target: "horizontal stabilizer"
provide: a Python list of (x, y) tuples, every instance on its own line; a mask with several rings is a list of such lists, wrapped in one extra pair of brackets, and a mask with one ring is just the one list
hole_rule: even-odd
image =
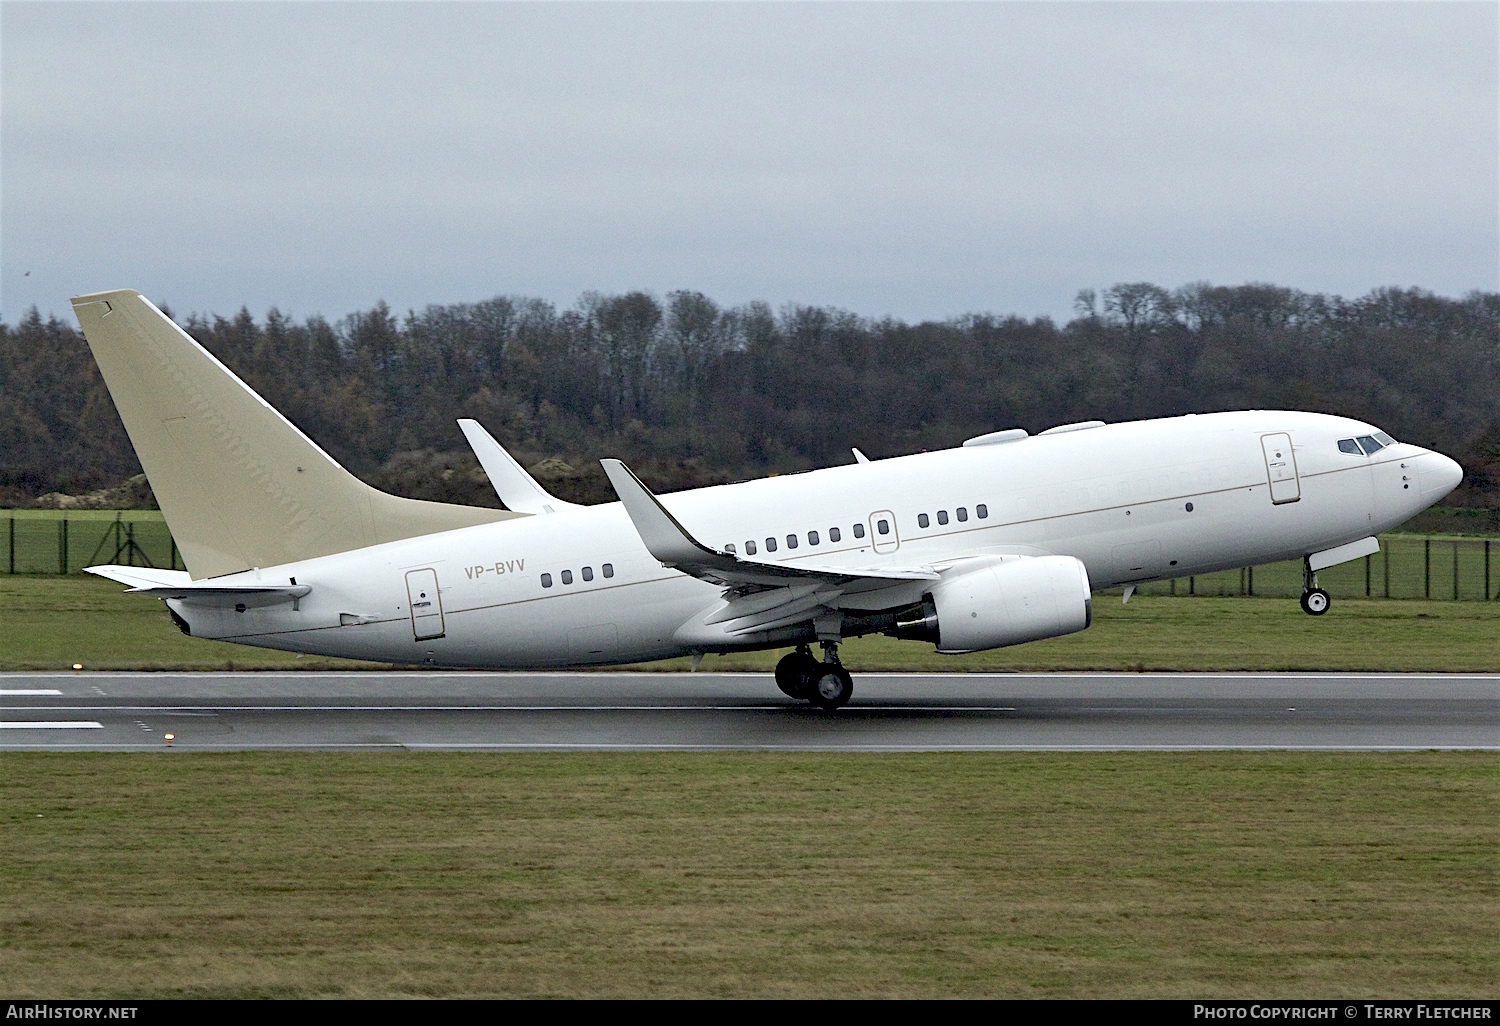
[(166, 587), (179, 586), (191, 584), (191, 576), (187, 571), (169, 570), (143, 567), (114, 565), (98, 565), (84, 568), (85, 571), (134, 588)]
[(187, 572), (114, 565), (102, 565), (85, 568), (87, 572), (130, 586), (128, 593), (180, 600), (198, 606), (234, 607), (241, 606), (247, 608), (291, 602), (294, 606), (312, 590), (310, 586), (293, 584), (290, 579), (284, 584), (193, 582)]
[(938, 580), (940, 574), (928, 568), (850, 568), (803, 564), (785, 564), (746, 559), (732, 552), (714, 550), (695, 539), (619, 459), (605, 459), (600, 462), (648, 552), (662, 564), (706, 581), (730, 586), (779, 587), (798, 581), (845, 586), (881, 587), (914, 580)]
[(576, 504), (557, 499), (540, 486), (531, 476), (476, 420), (461, 418), (458, 422), (502, 503), (512, 511), (530, 514), (547, 514), (565, 509), (576, 508)]

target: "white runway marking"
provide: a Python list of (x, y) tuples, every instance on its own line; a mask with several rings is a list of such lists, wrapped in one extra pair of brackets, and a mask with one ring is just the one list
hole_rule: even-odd
[(0, 730), (14, 729), (103, 729), (102, 723), (95, 721), (0, 721)]
[(63, 693), (57, 689), (0, 689), (0, 696), (59, 696)]
[[(181, 717), (209, 717), (224, 714), (283, 712), (456, 712), (461, 713), (494, 712), (719, 712), (804, 710), (812, 708), (806, 705), (784, 702), (774, 704), (686, 705), (308, 705), (162, 706), (117, 705), (47, 706), (51, 711), (89, 711), (104, 708), (111, 712), (155, 713)], [(849, 710), (915, 712), (1015, 712), (1018, 708), (1011, 706), (958, 705), (872, 705), (850, 704)]]

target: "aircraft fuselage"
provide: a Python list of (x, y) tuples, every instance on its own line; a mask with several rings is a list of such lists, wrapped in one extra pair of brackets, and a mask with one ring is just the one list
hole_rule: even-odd
[[(1369, 455), (1340, 452), (1338, 440), (1372, 433), (1371, 426), (1345, 418), (1297, 412), (1248, 411), (1117, 424), (869, 462), (666, 495), (660, 502), (697, 540), (768, 561), (854, 568), (943, 567), (978, 555), (1073, 556), (1082, 562), (1095, 589), (1297, 558), (1363, 539), (1399, 525), (1452, 489), (1461, 475), (1452, 459), (1400, 442)], [(235, 610), (168, 600), (195, 636), (300, 652), (400, 663), (514, 668), (624, 662), (735, 648), (771, 647), (806, 640), (807, 626), (729, 637), (702, 622), (704, 611), (722, 603), (723, 588), (662, 566), (646, 549), (621, 502), (443, 532), (215, 579), (310, 586), (301, 601)], [(920, 602), (931, 582), (913, 582), (840, 597), (850, 633), (863, 633), (861, 615)]]

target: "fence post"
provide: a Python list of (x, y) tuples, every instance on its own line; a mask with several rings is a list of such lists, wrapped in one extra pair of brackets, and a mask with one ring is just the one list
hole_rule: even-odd
[(1490, 539), (1484, 540), (1484, 595), (1487, 601), (1490, 597), (1490, 585), (1491, 581), (1490, 572)]
[(1254, 594), (1253, 589), (1253, 567), (1246, 567), (1247, 573), (1247, 594), (1252, 598)]
[[(15, 570), (15, 516), (9, 517), (9, 573), (14, 576)], [(1486, 555), (1487, 559), (1486, 566), (1488, 566), (1488, 543), (1486, 543)], [(1486, 585), (1486, 593), (1488, 593), (1488, 585)]]
[(1430, 563), (1430, 559), (1431, 539), (1427, 537), (1424, 541), (1424, 598), (1430, 600), (1431, 596)]
[[(1195, 595), (1195, 577), (1190, 575), (1189, 582), (1189, 595), (1191, 596)], [(1488, 594), (1488, 576), (1486, 579), (1486, 594)], [(1488, 557), (1488, 541), (1486, 544), (1486, 557)], [(1488, 562), (1486, 562), (1486, 566), (1488, 567)]]
[(127, 559), (127, 565), (134, 566), (134, 560), (135, 544), (133, 534), (134, 521), (126, 523)]
[(1367, 598), (1371, 597), (1371, 563), (1372, 557), (1368, 554), (1365, 558), (1365, 593)]
[(68, 549), (68, 523), (67, 518), (62, 518), (59, 523), (59, 543), (58, 550), (59, 567), (58, 574), (67, 575)]
[(1245, 594), (1245, 568), (1240, 569), (1239, 589), (1239, 593), (1242, 598)]

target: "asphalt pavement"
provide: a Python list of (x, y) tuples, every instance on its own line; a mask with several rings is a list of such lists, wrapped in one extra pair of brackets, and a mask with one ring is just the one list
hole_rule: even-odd
[(598, 672), (576, 673), (294, 672), (290, 673), (128, 673), (0, 674), (0, 749), (174, 750), (405, 749), (454, 750), (662, 750), (747, 749), (881, 751), (951, 750), (1500, 749), (1500, 675), (1228, 674), (856, 674), (854, 699), (831, 715), (782, 696), (769, 674)]

